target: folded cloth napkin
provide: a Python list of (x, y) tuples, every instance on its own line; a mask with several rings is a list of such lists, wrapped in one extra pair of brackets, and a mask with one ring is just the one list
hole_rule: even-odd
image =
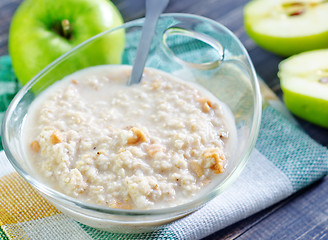
[[(325, 176), (328, 170), (328, 153), (327, 149), (314, 141), (289, 119), (283, 106), (262, 83), (262, 94), (269, 95), (269, 103), (263, 111), (261, 127), (256, 147), (252, 153), (245, 169), (235, 183), (223, 193), (211, 201), (199, 210), (181, 219), (169, 224), (154, 232), (139, 234), (120, 234), (101, 231), (81, 224), (64, 215), (48, 202), (14, 171), (2, 150), (0, 154), (0, 235), (1, 239), (130, 239), (199, 239), (251, 215), (289, 196), (300, 189)], [(10, 59), (3, 56), (0, 60), (0, 110), (2, 115), (17, 87), (10, 65)]]

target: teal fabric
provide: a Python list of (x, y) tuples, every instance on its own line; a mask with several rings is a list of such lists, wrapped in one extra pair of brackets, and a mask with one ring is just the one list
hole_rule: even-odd
[[(240, 206), (230, 206), (234, 208), (222, 214), (228, 218), (226, 219), (219, 215), (217, 211), (217, 203), (209, 204), (201, 210), (195, 213), (213, 220), (200, 221), (198, 215), (188, 217), (166, 226), (154, 232), (139, 234), (118, 234), (105, 232), (80, 224), (81, 228), (89, 234), (94, 239), (196, 239), (207, 235), (271, 205), (298, 190), (327, 175), (328, 167), (328, 152), (326, 148), (317, 143), (301, 130), (287, 119), (278, 111), (269, 105), (263, 112), (259, 136), (256, 146), (257, 151), (268, 159), (262, 164), (269, 168), (278, 168), (282, 176), (271, 174), (275, 181), (283, 183), (282, 186), (292, 185), (292, 190), (287, 189), (284, 193), (279, 195), (286, 187), (280, 187), (277, 191), (271, 182), (266, 182), (265, 190), (268, 195), (266, 200), (261, 199), (262, 193), (253, 200), (246, 199)], [(0, 58), (0, 120), (2, 120), (3, 115), (12, 98), (19, 89), (19, 85), (12, 70), (9, 56), (4, 56)], [(248, 181), (249, 187), (256, 185), (259, 180), (264, 181), (268, 180), (257, 176), (263, 171), (259, 168)], [(251, 162), (261, 164), (260, 160), (255, 155), (249, 160)], [(186, 226), (192, 226), (192, 224), (202, 224), (196, 228), (188, 229)], [(242, 174), (250, 174), (250, 171), (245, 170)], [(234, 196), (240, 192), (240, 189), (232, 194)], [(276, 197), (274, 199), (268, 194), (272, 194)], [(208, 210), (212, 212), (201, 213)], [(229, 193), (227, 199), (231, 199)], [(232, 215), (228, 217), (228, 212)], [(271, 202), (267, 199), (273, 199)], [(249, 197), (244, 194), (245, 198)], [(0, 238), (2, 233), (0, 230)]]
[(8, 240), (8, 238), (0, 226), (0, 239), (3, 240)]
[(121, 239), (130, 240), (151, 239), (164, 240), (169, 240), (182, 239), (176, 233), (168, 228), (164, 227), (157, 231), (147, 233), (133, 234), (129, 234), (111, 233), (95, 229), (91, 227), (79, 223), (84, 230), (94, 239), (105, 240), (117, 240)]
[[(19, 84), (12, 69), (10, 58), (9, 56), (3, 56), (1, 57), (0, 58), (0, 125), (2, 122), (2, 120), (6, 110), (12, 99), (15, 95), (19, 89)], [(1, 139), (1, 134), (0, 135), (0, 150), (2, 150), (3, 149)], [(1, 133), (1, 129), (0, 132)]]
[(296, 125), (292, 124), (279, 112), (269, 105), (263, 112), (261, 126), (259, 136), (255, 147), (281, 170), (287, 175), (291, 182), (295, 191), (296, 191), (308, 185), (326, 175), (328, 170), (328, 149), (319, 144), (312, 139), (298, 127)]

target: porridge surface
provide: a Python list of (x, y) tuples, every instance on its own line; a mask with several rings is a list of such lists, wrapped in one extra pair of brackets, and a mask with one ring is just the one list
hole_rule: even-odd
[(133, 86), (125, 86), (131, 70), (129, 66), (100, 66), (83, 70), (66, 77), (49, 88), (34, 101), (28, 113), (23, 132), (26, 144), (26, 152), (41, 177), (58, 190), (75, 198), (91, 203), (122, 209), (147, 209), (174, 206), (190, 201), (196, 195), (217, 176), (224, 172), (229, 156), (226, 146), (231, 137), (231, 125), (226, 107), (208, 93), (192, 84), (184, 82), (168, 74), (152, 69), (146, 69), (141, 83)]

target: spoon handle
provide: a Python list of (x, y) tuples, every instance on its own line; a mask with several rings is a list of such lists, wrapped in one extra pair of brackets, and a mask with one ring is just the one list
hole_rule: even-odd
[(134, 63), (131, 75), (128, 84), (129, 85), (141, 82), (142, 75), (145, 65), (146, 60), (150, 49), (151, 44), (155, 31), (157, 21), (160, 15), (166, 8), (170, 0), (146, 0), (146, 13), (144, 25), (142, 31), (141, 38), (140, 38)]

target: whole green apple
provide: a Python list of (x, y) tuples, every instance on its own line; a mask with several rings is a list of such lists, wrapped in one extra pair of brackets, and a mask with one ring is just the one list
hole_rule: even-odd
[(284, 102), (290, 111), (296, 115), (304, 119), (323, 127), (328, 127), (328, 49), (323, 50), (318, 50), (306, 52), (293, 56), (285, 60), (280, 63), (278, 75), (280, 79)]
[[(99, 33), (123, 24), (121, 15), (115, 6), (109, 0), (24, 0), (15, 13), (10, 27), (9, 38), (9, 50), (12, 60), (12, 64), (15, 72), (21, 84), (24, 85), (46, 66), (65, 53), (84, 41)], [(84, 65), (88, 66), (106, 62), (116, 64), (120, 63), (121, 59), (121, 55), (124, 45), (124, 32), (122, 31), (111, 36), (106, 40), (100, 41), (92, 51), (85, 52), (88, 56), (76, 58), (76, 71)]]
[(246, 31), (251, 38), (260, 46), (270, 51), (283, 56), (290, 56), (301, 52), (328, 47), (328, 0), (271, 0), (252, 0), (244, 7), (244, 22)]

